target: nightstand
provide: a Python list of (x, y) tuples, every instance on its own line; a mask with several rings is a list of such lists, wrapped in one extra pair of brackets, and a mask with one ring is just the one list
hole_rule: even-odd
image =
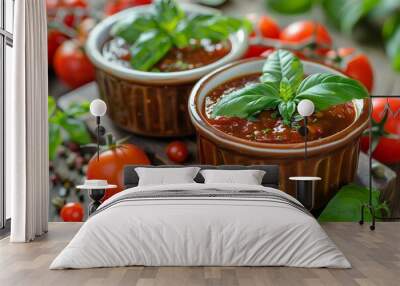
[(85, 180), (85, 181), (84, 185), (80, 185), (75, 188), (83, 190), (88, 190), (89, 194), (89, 198), (90, 197), (92, 201), (89, 205), (88, 208), (88, 214), (89, 216), (97, 210), (97, 209), (101, 204), (101, 200), (104, 196), (106, 191), (106, 189), (110, 189), (118, 187), (115, 185), (109, 185), (106, 180)]

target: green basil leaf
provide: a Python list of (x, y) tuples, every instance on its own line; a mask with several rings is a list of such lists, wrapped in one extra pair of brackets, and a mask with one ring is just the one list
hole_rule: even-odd
[(48, 97), (48, 115), (49, 117), (53, 116), (57, 108), (56, 103), (53, 97), (49, 96)]
[[(360, 217), (360, 210), (362, 204), (367, 204), (369, 200), (369, 191), (366, 187), (353, 184), (343, 186), (337, 193), (329, 202), (318, 218), (319, 222), (336, 221), (359, 221)], [(379, 196), (380, 196), (380, 192), (374, 188), (372, 191), (372, 205), (377, 207), (380, 203)], [(366, 210), (364, 216), (365, 221), (371, 221), (371, 216), (370, 212)]]
[(111, 31), (111, 35), (114, 36), (123, 38), (127, 43), (132, 44), (139, 38), (142, 33), (152, 30), (157, 28), (157, 24), (151, 15), (137, 15), (137, 16), (122, 20), (113, 25)]
[(391, 60), (392, 65), (395, 70), (400, 71), (400, 25), (399, 25), (388, 40), (387, 40), (385, 44), (386, 48), (386, 51), (389, 56)]
[(295, 100), (310, 99), (318, 110), (324, 110), (334, 105), (345, 103), (354, 99), (360, 99), (367, 98), (369, 95), (365, 87), (356, 80), (337, 75), (323, 73), (319, 74), (314, 74), (307, 77), (300, 85), (296, 93)]
[(130, 49), (131, 55), (132, 57), (131, 62), (131, 66), (135, 69), (139, 70), (146, 71), (150, 70), (159, 60), (163, 58), (172, 47), (172, 43), (170, 37), (166, 34), (158, 30), (154, 30), (149, 32), (143, 33), (135, 43)]
[(283, 123), (288, 126), (291, 122), (292, 117), (296, 110), (296, 103), (293, 101), (289, 101), (287, 102), (281, 102), (278, 107), (279, 112), (283, 119)]
[(156, 17), (159, 27), (168, 33), (173, 32), (177, 27), (179, 23), (185, 16), (184, 11), (180, 8), (175, 0), (157, 0), (154, 4), (156, 13)]
[(280, 97), (286, 102), (290, 100), (293, 96), (293, 91), (290, 84), (289, 80), (285, 77), (284, 77), (280, 83)]
[(263, 67), (263, 74), (261, 77), (262, 82), (277, 84), (281, 82), (283, 78), (287, 78), (291, 86), (292, 90), (296, 90), (302, 80), (304, 75), (303, 68), (301, 61), (292, 53), (288, 51), (280, 49), (272, 53), (268, 58), (265, 63)]
[(64, 111), (67, 116), (70, 117), (76, 118), (87, 114), (89, 112), (90, 108), (90, 103), (89, 101), (85, 101), (80, 103), (76, 102), (71, 103), (68, 108)]
[(322, 4), (325, 12), (331, 22), (343, 31), (348, 33), (352, 31), (353, 27), (375, 7), (379, 4), (380, 0), (323, 0)]
[(249, 118), (253, 115), (269, 108), (275, 108), (281, 101), (278, 90), (274, 86), (261, 83), (250, 85), (239, 90), (234, 91), (224, 96), (213, 106), (213, 110), (211, 115), (213, 118), (217, 116), (225, 116), (232, 117)]
[(67, 133), (70, 140), (77, 143), (81, 145), (90, 143), (91, 139), (85, 124), (83, 121), (73, 118), (67, 118), (61, 122), (61, 125), (65, 132)]
[(182, 29), (182, 33), (186, 34), (188, 39), (209, 39), (215, 42), (221, 41), (227, 39), (231, 33), (235, 32), (242, 28), (249, 32), (251, 31), (252, 27), (251, 23), (246, 19), (240, 19), (219, 15), (198, 15), (193, 17), (187, 21)]
[(57, 151), (58, 147), (62, 144), (62, 140), (61, 127), (57, 124), (55, 124), (49, 123), (48, 127), (49, 129), (49, 158), (50, 160), (54, 160), (57, 153)]
[(293, 14), (302, 13), (307, 11), (311, 9), (312, 6), (314, 1), (312, 0), (267, 0), (266, 2), (268, 7), (280, 13), (287, 14)]

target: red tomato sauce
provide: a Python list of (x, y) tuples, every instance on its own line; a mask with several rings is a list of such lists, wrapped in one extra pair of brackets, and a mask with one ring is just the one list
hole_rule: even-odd
[[(150, 71), (159, 72), (172, 72), (189, 70), (201, 67), (215, 62), (228, 54), (231, 50), (231, 44), (228, 40), (215, 43), (207, 39), (201, 40), (191, 40), (190, 45), (184, 48), (179, 49), (175, 47), (170, 50)], [(131, 68), (130, 61), (132, 61), (129, 50), (129, 45), (121, 38), (114, 38), (105, 43), (103, 47), (103, 56), (108, 60), (117, 63), (126, 67)]]
[[(251, 74), (228, 81), (217, 87), (206, 96), (205, 102), (202, 111), (210, 125), (223, 132), (233, 136), (251, 141), (263, 143), (277, 143), (284, 144), (304, 142), (304, 138), (298, 133), (298, 128), (304, 125), (303, 119), (298, 118), (298, 121), (292, 122), (291, 126), (284, 125), (282, 119), (277, 111), (271, 110), (265, 110), (256, 116), (255, 120), (249, 120), (236, 117), (229, 117), (219, 116), (213, 119), (210, 115), (214, 106), (223, 95), (242, 88), (247, 85), (259, 82), (260, 74)], [(346, 128), (355, 120), (356, 113), (353, 102), (343, 104), (334, 106), (324, 111), (318, 111), (309, 117), (308, 126), (308, 140), (317, 140), (334, 134)]]

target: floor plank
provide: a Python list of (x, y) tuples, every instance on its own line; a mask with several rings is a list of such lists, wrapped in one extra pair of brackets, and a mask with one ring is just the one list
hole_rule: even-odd
[(323, 285), (368, 285), (385, 286), (398, 285), (398, 273), (400, 273), (400, 222), (384, 222), (377, 225), (376, 231), (372, 232), (368, 229), (368, 225), (360, 226), (355, 223), (324, 223), (323, 227), (332, 239), (344, 253), (352, 264), (353, 268), (348, 270), (336, 269), (315, 269), (275, 267), (137, 267), (91, 269), (81, 270), (62, 270), (52, 271), (48, 270), (49, 265), (58, 253), (63, 249), (80, 227), (81, 223), (50, 223), (49, 233), (29, 244), (10, 244), (8, 238), (0, 240), (0, 285), (5, 286), (27, 285), (32, 286), (41, 285), (85, 285), (124, 285), (147, 286), (215, 286), (219, 285), (234, 286), (298, 285), (312, 286)]

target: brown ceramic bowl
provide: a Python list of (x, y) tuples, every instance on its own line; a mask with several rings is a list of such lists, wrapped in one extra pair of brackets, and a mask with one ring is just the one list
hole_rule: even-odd
[[(216, 87), (228, 80), (259, 71), (261, 73), (265, 59), (252, 59), (235, 62), (221, 68), (206, 76), (197, 83), (193, 89), (189, 101), (189, 107), (191, 119), (197, 131), (197, 145), (200, 164), (238, 164), (242, 165), (265, 164), (276, 164), (280, 166), (280, 189), (292, 195), (296, 192), (294, 182), (289, 181), (290, 176), (317, 176), (323, 179), (317, 183), (315, 208), (323, 208), (342, 185), (352, 182), (357, 168), (359, 152), (359, 141), (363, 131), (368, 125), (369, 104), (367, 100), (353, 100), (354, 105), (357, 111), (355, 121), (345, 129), (331, 136), (322, 139), (309, 142), (307, 166), (305, 170), (304, 157), (304, 143), (290, 144), (280, 144), (252, 142), (229, 135), (212, 127), (207, 122), (202, 112), (205, 96)], [(325, 72), (336, 74), (340, 74), (340, 72), (319, 64), (303, 60), (305, 74), (311, 74)]]
[[(90, 34), (86, 46), (86, 50), (89, 58), (96, 68), (96, 77), (101, 97), (108, 104), (108, 114), (115, 124), (121, 128), (141, 135), (163, 137), (191, 135), (195, 131), (190, 121), (187, 107), (188, 97), (193, 86), (201, 77), (218, 68), (241, 57), (247, 49), (247, 35), (244, 30), (240, 30), (230, 36), (231, 50), (226, 56), (208, 65), (191, 70), (176, 72), (146, 72), (135, 70), (107, 61), (101, 54), (102, 47), (109, 38), (109, 32), (113, 24), (117, 21), (131, 17), (140, 13), (148, 13), (153, 11), (153, 5), (144, 5), (123, 11), (107, 18), (96, 26)], [(189, 13), (204, 14), (218, 13), (216, 10), (192, 4), (181, 4), (182, 8)]]

